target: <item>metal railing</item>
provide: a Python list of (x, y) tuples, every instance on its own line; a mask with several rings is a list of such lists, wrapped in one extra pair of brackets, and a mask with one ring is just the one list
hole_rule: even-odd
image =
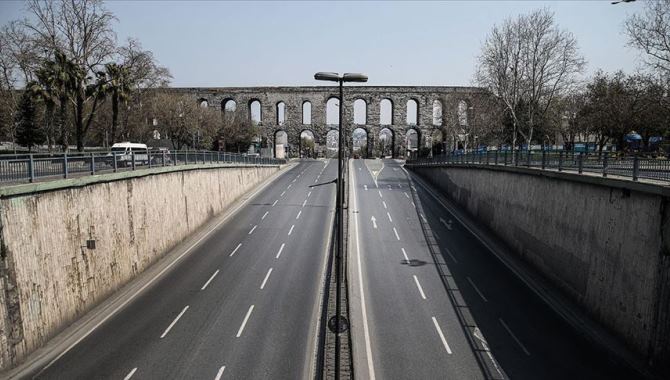
[(426, 166), (450, 164), (465, 164), (509, 166), (539, 168), (545, 170), (570, 171), (580, 173), (594, 173), (604, 176), (613, 175), (631, 178), (634, 182), (640, 179), (646, 179), (670, 182), (670, 160), (632, 156), (623, 156), (614, 152), (587, 152), (537, 150), (539, 151), (517, 150), (515, 151), (485, 151), (462, 153), (449, 153), (428, 158), (420, 158), (408, 161), (408, 165)]
[(287, 160), (252, 156), (243, 154), (213, 151), (138, 151), (126, 154), (114, 152), (76, 153), (64, 153), (52, 154), (46, 153), (7, 155), (0, 155), (0, 184), (7, 183), (33, 182), (39, 179), (53, 179), (105, 173), (112, 173), (128, 170), (148, 169), (158, 167), (198, 164), (202, 165), (213, 164), (268, 165), (284, 164)]

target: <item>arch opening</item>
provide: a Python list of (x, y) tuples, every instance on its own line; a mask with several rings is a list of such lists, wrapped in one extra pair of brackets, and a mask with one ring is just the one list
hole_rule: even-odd
[(278, 126), (282, 126), (285, 124), (286, 118), (286, 104), (281, 101), (276, 104), (276, 123)]
[(300, 134), (299, 144), (300, 142), (299, 153), (301, 158), (316, 158), (316, 143), (315, 139), (314, 134), (311, 130), (303, 130)]
[(380, 105), (380, 125), (393, 125), (393, 102), (389, 99), (386, 98), (381, 100)]
[(309, 125), (311, 125), (311, 119), (312, 121), (311, 113), (311, 109), (312, 109), (310, 101), (304, 101), (302, 107), (302, 124)]
[(467, 102), (463, 100), (460, 100), (458, 104), (458, 117), (459, 125), (462, 126), (468, 126), (468, 111), (469, 107)]
[(414, 158), (418, 157), (418, 154), (420, 137), (418, 133), (414, 128), (411, 128), (406, 131), (405, 135), (406, 157), (410, 158)]
[(232, 99), (224, 99), (222, 103), (222, 110), (225, 112), (235, 112), (237, 107), (236, 102)]
[(328, 158), (336, 158), (338, 153), (339, 142), (338, 129), (331, 129), (326, 135), (326, 145), (325, 156)]
[(328, 99), (326, 106), (326, 124), (330, 126), (339, 126), (339, 112), (340, 102), (337, 97), (332, 97)]
[(433, 101), (433, 120), (432, 124), (435, 126), (442, 126), (443, 124), (443, 108), (442, 103), (441, 101), (437, 99)]
[(262, 120), (261, 108), (261, 104), (259, 100), (255, 99), (250, 101), (249, 106), (249, 118), (252, 124), (255, 125), (260, 124)]
[(418, 123), (418, 102), (414, 99), (410, 99), (407, 101), (406, 108), (406, 124), (409, 125), (417, 125)]
[(201, 108), (208, 108), (208, 101), (206, 99), (202, 98), (198, 99), (198, 106)]
[(395, 157), (394, 150), (395, 152), (395, 134), (391, 129), (387, 128), (380, 129), (380, 131), (376, 146), (376, 149), (379, 153), (382, 158), (391, 158)]
[(368, 158), (368, 134), (366, 129), (358, 127), (360, 128), (355, 128), (352, 132), (352, 152), (353, 158)]
[(365, 100), (359, 98), (355, 100), (353, 104), (354, 122), (355, 125), (367, 125), (367, 104)]
[(435, 129), (429, 134), (430, 141), (426, 141), (426, 146), (430, 146), (430, 151), (429, 153), (431, 157), (439, 155), (443, 153), (445, 149), (445, 144), (444, 133), (439, 129)]
[(282, 159), (288, 157), (288, 152), (289, 148), (288, 143), (288, 135), (286, 131), (282, 130), (277, 130), (274, 135), (274, 153), (275, 158), (279, 158)]

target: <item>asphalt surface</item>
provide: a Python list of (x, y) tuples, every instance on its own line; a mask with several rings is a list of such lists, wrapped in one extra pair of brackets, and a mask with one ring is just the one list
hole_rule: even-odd
[(302, 161), (270, 184), (235, 215), (204, 240), (185, 258), (123, 309), (37, 376), (41, 379), (219, 379), (308, 379), (313, 366), (322, 277), (325, 266), (327, 242), (334, 210), (335, 193), (332, 185), (308, 188), (318, 182), (326, 182), (336, 177), (336, 161)]
[(588, 341), (561, 319), (513, 274), (421, 185), (412, 188), (405, 171), (396, 160), (354, 160), (350, 163), (351, 175), (350, 214), (351, 222), (349, 268), (355, 377), (361, 379), (473, 379), (490, 378), (535, 379), (632, 379), (636, 376)]

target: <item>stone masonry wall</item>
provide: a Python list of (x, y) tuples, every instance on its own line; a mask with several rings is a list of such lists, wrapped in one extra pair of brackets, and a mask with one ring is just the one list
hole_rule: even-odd
[(413, 171), (433, 184), (504, 240), (514, 251), (570, 296), (594, 318), (623, 340), (627, 345), (654, 364), (667, 370), (670, 362), (670, 342), (668, 335), (670, 328), (670, 244), (670, 213), (668, 197), (619, 186), (608, 186), (608, 180), (604, 179), (597, 184), (505, 170), (490, 170), (468, 167), (413, 167)]
[[(259, 183), (277, 171), (279, 167), (232, 167), (180, 171), (61, 189), (0, 199), (0, 370), (12, 367), (63, 329), (147, 268), (170, 249)], [(86, 240), (96, 240), (96, 249), (86, 249)]]

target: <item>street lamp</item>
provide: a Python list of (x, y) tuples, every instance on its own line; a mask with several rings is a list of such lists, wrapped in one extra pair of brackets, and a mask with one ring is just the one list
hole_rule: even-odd
[(338, 142), (338, 170), (336, 192), (336, 204), (337, 226), (336, 234), (337, 238), (336, 265), (336, 303), (335, 326), (335, 378), (339, 380), (340, 362), (340, 339), (339, 335), (341, 332), (341, 304), (342, 260), (343, 244), (344, 240), (343, 235), (343, 198), (344, 186), (342, 175), (344, 163), (343, 156), (344, 129), (343, 124), (343, 111), (344, 107), (343, 90), (343, 82), (367, 82), (368, 77), (362, 74), (354, 73), (345, 73), (340, 77), (338, 73), (330, 72), (319, 72), (314, 75), (314, 80), (330, 81), (339, 83), (339, 119)]

